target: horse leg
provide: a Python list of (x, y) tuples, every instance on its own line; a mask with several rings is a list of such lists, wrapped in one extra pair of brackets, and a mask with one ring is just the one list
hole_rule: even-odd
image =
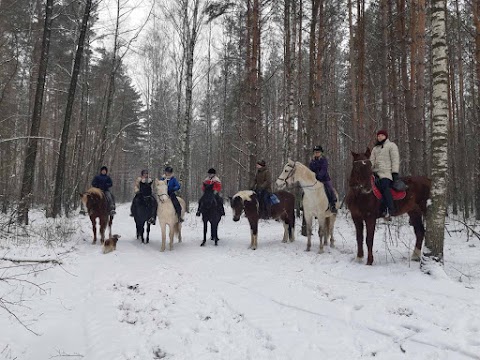
[(328, 235), (330, 238), (330, 247), (333, 248), (335, 247), (335, 242), (333, 234), (334, 232), (334, 226), (336, 219), (336, 215), (332, 215), (329, 219)]
[(182, 241), (182, 235), (181, 231), (182, 227), (182, 223), (178, 222), (177, 222), (174, 228), (175, 228), (175, 232), (177, 233), (178, 238), (178, 242), (181, 243)]
[(287, 243), (289, 239), (289, 226), (286, 220), (284, 223), (283, 221), (284, 232), (284, 234), (283, 238), (282, 243)]
[(217, 246), (218, 238), (218, 226), (220, 218), (219, 220), (215, 219), (211, 225), (211, 232), (213, 233), (213, 237), (215, 242), (215, 246)]
[(91, 218), (92, 227), (93, 233), (93, 240), (92, 244), (96, 244), (97, 238), (96, 221), (96, 220), (94, 217), (93, 219)]
[(112, 228), (113, 216), (109, 216), (108, 221), (109, 234), (109, 238), (112, 238)]
[(307, 252), (310, 251), (311, 247), (311, 243), (312, 229), (313, 216), (309, 214), (310, 215), (305, 215), (305, 221), (307, 236), (307, 246), (306, 250)]
[(149, 237), (150, 229), (151, 224), (147, 221), (147, 233), (146, 242), (148, 245), (149, 241)]
[(203, 217), (203, 240), (200, 246), (204, 246), (206, 242), (206, 236), (207, 232), (208, 222), (205, 217), (204, 219)]
[(357, 250), (357, 261), (359, 261), (364, 258), (363, 243), (363, 232), (364, 226), (363, 219), (361, 218), (355, 217), (353, 219), (355, 226), (356, 230)]
[(169, 246), (169, 250), (172, 251), (173, 249), (174, 236), (177, 229), (177, 224), (172, 225), (174, 226), (169, 226), (169, 241), (170, 239)]
[(410, 224), (414, 227), (414, 231), (416, 236), (416, 243), (415, 248), (412, 254), (411, 259), (413, 261), (420, 261), (421, 257), (421, 250), (424, 237), (425, 233), (425, 229), (423, 225), (422, 213), (417, 211), (413, 211), (408, 213), (410, 220)]
[(319, 217), (318, 219), (319, 227), (318, 233), (319, 235), (319, 239), (320, 241), (318, 254), (320, 254), (324, 252), (324, 240), (325, 242), (327, 241), (326, 236), (326, 222), (327, 224), (326, 218)]
[(101, 219), (100, 217), (100, 231), (101, 243), (103, 246), (105, 239), (105, 232), (107, 224), (108, 218), (106, 220), (103, 216)]
[(161, 230), (162, 234), (162, 239), (161, 252), (165, 251), (166, 243), (166, 223), (160, 223)]
[(367, 260), (367, 265), (372, 265), (373, 263), (373, 247), (374, 235), (376, 223), (376, 218), (374, 217), (370, 217), (366, 219), (366, 231), (367, 229), (366, 237), (366, 241), (368, 253)]
[(257, 246), (258, 228), (258, 219), (250, 219), (249, 217), (249, 221), (251, 230), (251, 243), (249, 248), (253, 250), (256, 250)]
[(144, 233), (145, 229), (144, 223), (141, 223), (140, 228), (141, 239), (142, 243), (145, 243)]

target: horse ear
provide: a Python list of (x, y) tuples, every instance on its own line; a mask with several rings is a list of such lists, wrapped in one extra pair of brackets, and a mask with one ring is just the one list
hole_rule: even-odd
[(78, 192), (79, 197), (83, 197), (83, 193)]
[(368, 158), (370, 158), (371, 152), (370, 148), (368, 146), (365, 153), (365, 156)]
[(358, 154), (352, 151), (351, 152), (351, 153), (354, 159), (355, 158), (356, 158)]

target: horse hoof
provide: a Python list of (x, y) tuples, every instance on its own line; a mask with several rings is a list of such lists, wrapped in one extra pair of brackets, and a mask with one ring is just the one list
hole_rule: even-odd
[(308, 248), (304, 251), (306, 252), (310, 252), (310, 248)]
[(205, 245), (205, 241), (203, 241), (200, 246), (204, 246)]
[(250, 249), (255, 250), (256, 250), (256, 247), (253, 247)]
[(373, 262), (374, 261), (369, 262), (371, 261), (367, 261), (366, 265), (368, 266), (372, 266)]
[(335, 248), (335, 247), (334, 243), (331, 243), (330, 246), (330, 248)]
[(361, 257), (357, 256), (355, 259), (356, 262), (358, 263), (362, 263), (363, 261), (363, 257)]
[(323, 254), (324, 252), (324, 250), (323, 249), (319, 249), (318, 254)]
[(215, 241), (215, 246), (218, 246), (217, 241)]

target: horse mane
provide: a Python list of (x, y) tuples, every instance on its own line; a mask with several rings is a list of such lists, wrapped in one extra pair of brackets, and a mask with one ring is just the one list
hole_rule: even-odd
[(99, 196), (97, 197), (103, 198), (104, 196), (104, 194), (102, 190), (98, 188), (92, 187), (85, 192), (85, 194), (89, 194)]
[(250, 190), (244, 190), (237, 192), (232, 198), (232, 199), (239, 198), (243, 201), (252, 201), (252, 199), (251, 198), (254, 193), (254, 191)]
[(305, 176), (307, 176), (311, 178), (307, 180), (310, 180), (314, 182), (316, 180), (316, 176), (314, 172), (310, 170), (310, 168), (300, 162), (296, 161), (295, 164), (295, 166), (305, 174)]

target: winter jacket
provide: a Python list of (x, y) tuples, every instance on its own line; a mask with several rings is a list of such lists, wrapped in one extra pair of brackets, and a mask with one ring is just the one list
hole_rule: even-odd
[(261, 167), (263, 168), (257, 169), (257, 170), (253, 185), (250, 187), (254, 190), (258, 191), (262, 191), (266, 190), (267, 192), (271, 192), (271, 176), (269, 170), (265, 167)]
[(159, 180), (165, 180), (167, 181), (168, 189), (168, 191), (167, 189), (169, 195), (177, 191), (181, 188), (180, 184), (177, 179), (173, 176), (169, 179), (164, 176)]
[(215, 176), (212, 178), (208, 177), (203, 181), (202, 186), (202, 191), (205, 191), (205, 186), (213, 184), (213, 191), (217, 192), (217, 193), (221, 192), (222, 188), (222, 185), (220, 179), (216, 176)]
[(310, 170), (314, 172), (316, 175), (316, 179), (321, 182), (326, 182), (331, 180), (328, 171), (328, 160), (324, 157), (322, 156), (318, 158), (313, 158), (310, 162), (309, 166)]
[(107, 175), (99, 174), (94, 177), (91, 184), (93, 187), (101, 189), (103, 191), (108, 191), (111, 186), (112, 188), (112, 182), (111, 178)]
[(386, 139), (383, 144), (376, 145), (373, 149), (371, 154), (370, 159), (372, 163), (372, 168), (373, 172), (377, 174), (380, 179), (387, 178), (393, 181), (392, 173), (398, 173), (399, 171), (400, 161), (398, 148), (396, 144), (392, 142), (388, 139)]
[(137, 177), (134, 184), (134, 193), (136, 194), (140, 192), (140, 184), (141, 182), (149, 184), (150, 184), (154, 181), (150, 178), (144, 179), (141, 178), (143, 177)]

